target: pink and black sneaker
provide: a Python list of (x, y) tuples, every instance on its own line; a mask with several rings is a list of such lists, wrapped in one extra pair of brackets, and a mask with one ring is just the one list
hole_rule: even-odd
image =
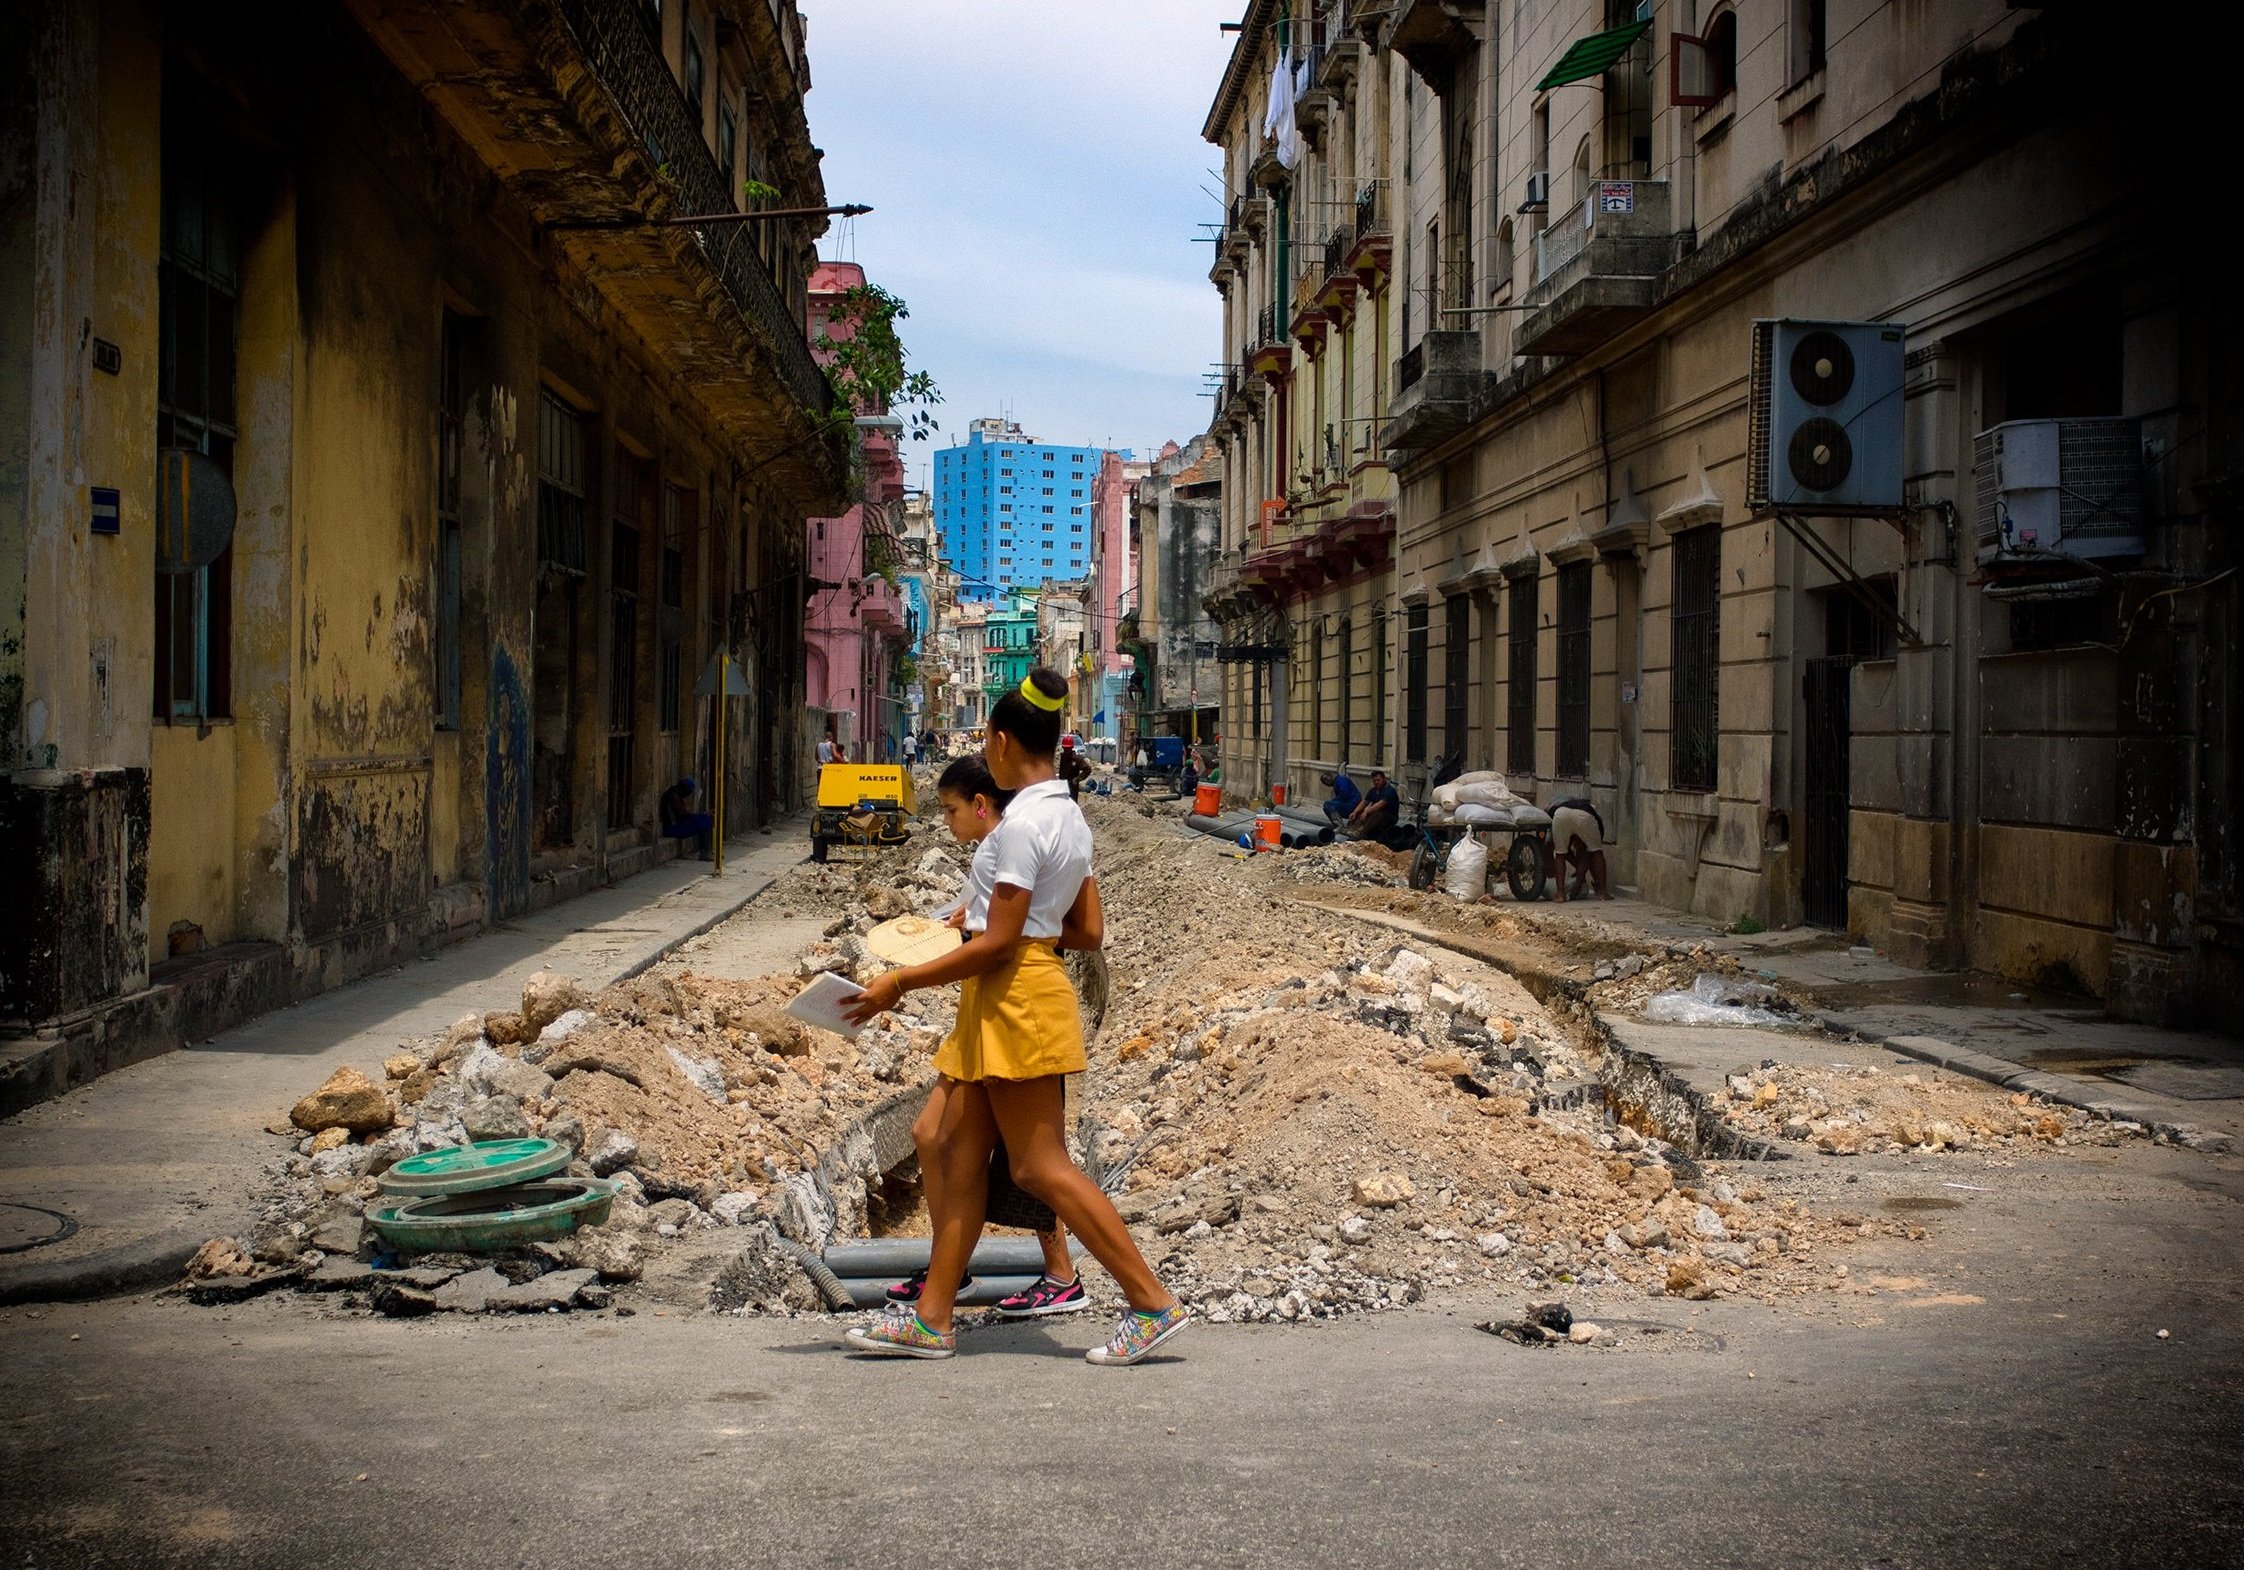
[(995, 1307), (996, 1314), (1004, 1318), (1021, 1319), (1076, 1312), (1091, 1306), (1079, 1278), (1062, 1283), (1046, 1275), (1025, 1291), (1003, 1298)]
[[(911, 1273), (905, 1280), (886, 1289), (885, 1296), (890, 1303), (915, 1304), (922, 1294), (928, 1271), (922, 1269)], [(963, 1294), (974, 1282), (974, 1278), (970, 1274), (962, 1276), (957, 1289), (958, 1294)]]

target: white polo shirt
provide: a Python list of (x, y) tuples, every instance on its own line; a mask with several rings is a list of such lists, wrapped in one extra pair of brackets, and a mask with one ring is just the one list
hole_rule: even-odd
[(964, 930), (972, 934), (987, 930), (990, 897), (993, 887), (993, 845), (996, 835), (994, 830), (977, 842), (960, 897), (932, 914), (944, 919), (961, 910), (965, 912)]
[(1087, 822), (1062, 781), (1055, 778), (1025, 787), (1013, 797), (998, 828), (983, 841), (991, 857), (990, 886), (1010, 885), (1030, 890), (1031, 899), (1023, 935), (1032, 939), (1057, 939), (1085, 881), (1092, 876), (1092, 837)]

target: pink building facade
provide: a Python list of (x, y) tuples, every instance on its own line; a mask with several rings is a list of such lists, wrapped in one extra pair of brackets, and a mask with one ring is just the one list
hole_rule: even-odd
[[(1126, 460), (1120, 452), (1105, 451), (1092, 487), (1093, 539), (1086, 640), (1094, 653), (1099, 686), (1090, 724), (1093, 736), (1119, 736), (1120, 712), (1134, 661), (1118, 647), (1117, 631), (1122, 615), (1129, 609), (1137, 572), (1133, 559), (1132, 497), (1135, 484), (1151, 469), (1148, 462)], [(1163, 449), (1164, 458), (1177, 450), (1173, 441)]]
[[(895, 576), (898, 570), (897, 523), (905, 492), (901, 422), (883, 409), (860, 409), (855, 423), (859, 462), (857, 501), (840, 516), (807, 520), (806, 705), (826, 713), (828, 725), (855, 760), (891, 758), (900, 737), (901, 712), (893, 681), (897, 658), (908, 646), (906, 620)], [(846, 342), (854, 325), (833, 315), (846, 292), (867, 282), (862, 268), (852, 263), (821, 261), (809, 284), (809, 332), (821, 363), (831, 355), (815, 347), (820, 337)]]

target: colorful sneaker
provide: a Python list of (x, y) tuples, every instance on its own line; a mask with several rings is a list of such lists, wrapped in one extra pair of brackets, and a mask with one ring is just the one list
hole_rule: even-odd
[(1078, 1278), (1062, 1283), (1046, 1274), (1027, 1290), (1004, 1298), (995, 1305), (996, 1314), (1004, 1318), (1021, 1319), (1076, 1312), (1092, 1306)]
[(926, 1359), (946, 1359), (955, 1355), (955, 1333), (937, 1333), (925, 1326), (913, 1309), (889, 1309), (871, 1326), (852, 1327), (844, 1338), (852, 1350), (876, 1356), (896, 1356)]
[(1092, 1349), (1085, 1354), (1087, 1362), (1103, 1366), (1127, 1366), (1145, 1359), (1159, 1344), (1191, 1323), (1191, 1314), (1181, 1301), (1160, 1312), (1149, 1313), (1133, 1310), (1125, 1312), (1106, 1346)]
[[(885, 1295), (889, 1302), (905, 1304), (916, 1303), (922, 1294), (928, 1270), (922, 1269), (912, 1273), (903, 1281), (887, 1289)], [(957, 1291), (961, 1296), (974, 1284), (974, 1278), (969, 1274), (962, 1276)]]

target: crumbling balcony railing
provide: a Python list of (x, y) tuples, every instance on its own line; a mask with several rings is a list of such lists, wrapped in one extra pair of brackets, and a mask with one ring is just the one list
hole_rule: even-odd
[[(638, 0), (559, 0), (558, 9), (598, 78), (644, 145), (647, 155), (674, 188), (677, 204), (687, 214), (716, 214), (737, 211), (737, 204), (667, 63), (642, 20)], [(814, 412), (824, 413), (832, 407), (832, 389), (813, 359), (799, 312), (790, 308), (756, 248), (753, 223), (728, 222), (696, 226), (693, 232), (737, 307), (764, 329), (789, 392)]]

